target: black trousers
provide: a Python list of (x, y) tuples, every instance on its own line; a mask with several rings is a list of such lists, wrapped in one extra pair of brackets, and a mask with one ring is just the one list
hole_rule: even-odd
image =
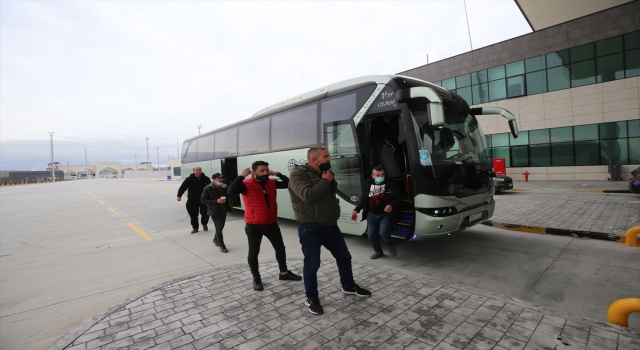
[(225, 225), (227, 214), (220, 216), (211, 216), (211, 218), (214, 224), (215, 228), (215, 240), (222, 246), (224, 246), (223, 235), (223, 230)]
[(206, 225), (209, 220), (208, 209), (206, 205), (199, 202), (191, 202), (187, 201), (186, 208), (191, 220), (191, 224), (192, 228), (197, 229), (199, 228), (198, 218), (198, 214), (202, 215), (201, 216), (201, 221), (202, 225)]
[(245, 230), (248, 240), (249, 250), (247, 259), (252, 275), (256, 278), (260, 278), (259, 269), (258, 256), (263, 236), (267, 237), (271, 243), (275, 251), (275, 256), (279, 266), (280, 271), (284, 272), (288, 271), (286, 263), (286, 255), (285, 248), (281, 232), (277, 222), (269, 225), (262, 225), (246, 224)]

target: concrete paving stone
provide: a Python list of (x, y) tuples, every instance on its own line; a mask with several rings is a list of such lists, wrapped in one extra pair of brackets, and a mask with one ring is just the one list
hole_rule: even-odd
[(198, 339), (197, 339), (192, 343), (194, 347), (198, 350), (208, 347), (214, 344), (218, 343), (223, 340), (223, 338), (220, 334), (213, 333)]
[(113, 313), (109, 316), (109, 320), (114, 320), (121, 317), (125, 316), (130, 315), (130, 310), (128, 309), (121, 309)]
[(503, 302), (491, 299), (489, 299), (484, 302), (482, 306), (496, 311), (496, 313), (502, 309), (506, 304)]
[(527, 341), (527, 346), (535, 348), (542, 350), (549, 349), (553, 349), (557, 346), (558, 342), (557, 336), (554, 336), (540, 332), (535, 331), (531, 336), (528, 342)]
[(132, 338), (134, 343), (138, 343), (143, 342), (149, 339), (153, 339), (156, 335), (155, 331), (154, 330), (150, 330), (148, 331), (143, 331), (143, 332), (132, 335)]
[(536, 329), (538, 325), (538, 321), (534, 321), (529, 319), (526, 319), (521, 316), (520, 316), (512, 323), (516, 325), (529, 329), (534, 330)]
[(341, 350), (345, 349), (345, 347), (338, 343), (334, 341), (330, 341), (326, 343), (325, 343), (320, 347), (317, 349), (322, 350)]
[(465, 321), (473, 324), (477, 326), (484, 327), (490, 320), (490, 318), (483, 317), (472, 314)]
[(241, 333), (245, 338), (249, 340), (261, 335), (271, 330), (270, 329), (270, 328), (264, 324), (258, 324), (258, 325), (252, 328), (245, 330)]
[(240, 328), (234, 325), (229, 326), (229, 327), (221, 329), (218, 333), (219, 334), (224, 338), (229, 338), (241, 333), (242, 331)]
[(143, 317), (151, 315), (155, 315), (157, 311), (153, 309), (150, 309), (142, 311), (136, 313), (132, 313), (131, 312), (130, 317), (132, 321)]
[(562, 332), (560, 336), (563, 338), (569, 339), (585, 344), (587, 343), (589, 333), (587, 331), (575, 328), (568, 325), (564, 327)]
[(639, 348), (637, 344), (629, 343), (623, 341), (619, 341), (618, 344), (618, 350), (636, 350)]
[(603, 338), (612, 340), (616, 341), (618, 339), (618, 335), (617, 334), (607, 330), (605, 330), (599, 327), (591, 327), (590, 330), (590, 337), (593, 336), (597, 336)]
[(121, 339), (115, 342), (110, 343), (105, 345), (100, 348), (102, 350), (113, 350), (122, 349), (134, 344), (133, 339), (130, 337), (126, 337), (128, 338)]
[(188, 315), (193, 316), (191, 315), (199, 314), (203, 312), (208, 310), (208, 308), (206, 306), (202, 305), (199, 306), (191, 309), (186, 310)]
[(168, 332), (160, 334), (154, 338), (154, 339), (157, 344), (161, 344), (182, 336), (184, 335), (184, 333), (181, 328), (177, 328)]
[(461, 306), (459, 306), (452, 310), (452, 312), (465, 316), (470, 316), (475, 310), (475, 309), (460, 305)]
[(271, 343), (285, 336), (284, 335), (284, 334), (276, 330), (269, 330), (267, 326), (267, 332), (260, 334), (260, 339), (261, 339), (267, 344)]
[(472, 338), (483, 328), (481, 327), (465, 321), (457, 327), (454, 331), (455, 332), (466, 336), (470, 338)]
[(229, 349), (234, 348), (234, 347), (243, 343), (247, 342), (247, 338), (246, 340), (241, 334), (237, 334), (233, 336), (228, 338), (223, 339), (220, 343), (226, 348)]
[(454, 331), (457, 327), (456, 325), (452, 325), (441, 321), (436, 323), (431, 327), (431, 328), (442, 332), (448, 334)]
[(456, 346), (443, 341), (444, 342), (441, 342), (436, 346), (432, 349), (435, 350), (461, 350), (462, 348)]
[(465, 316), (455, 312), (455, 308), (454, 310), (443, 317), (441, 319), (442, 322), (445, 322), (452, 325), (457, 326), (459, 325), (466, 320)]
[(173, 350), (169, 342), (165, 342), (160, 344), (159, 344), (149, 349), (156, 350)]
[(154, 328), (154, 330), (158, 335), (163, 334), (180, 328), (184, 325), (179, 321), (174, 321), (174, 322), (157, 327)]
[(92, 349), (97, 348), (103, 345), (105, 345), (112, 342), (113, 340), (113, 336), (111, 335), (107, 335), (107, 336), (95, 339), (88, 342), (86, 344), (87, 349)]
[(176, 312), (178, 313), (168, 316), (167, 316), (161, 319), (165, 324), (169, 324), (187, 317), (189, 316), (186, 311), (182, 311), (180, 312)]
[(507, 349), (514, 350), (520, 350), (524, 349), (527, 343), (518, 339), (512, 338), (513, 337), (504, 336), (498, 343), (497, 345)]
[(105, 329), (109, 327), (109, 324), (107, 320), (103, 320), (98, 323), (97, 323), (88, 330), (87, 331), (86, 333), (90, 333)]
[(504, 319), (512, 322), (516, 320), (521, 312), (518, 312), (509, 310), (505, 310), (503, 307), (503, 309), (499, 311), (496, 315), (496, 317)]
[(221, 330), (218, 325), (214, 324), (213, 324), (206, 327), (190, 332), (194, 337), (195, 339), (199, 339), (205, 337), (206, 337), (217, 332)]
[(475, 336), (471, 341), (465, 348), (465, 349), (472, 350), (489, 350), (494, 348), (497, 343), (497, 342), (491, 340), (480, 336)]
[(578, 322), (571, 320), (567, 320), (565, 326), (567, 326), (581, 330), (586, 331), (586, 332), (590, 331), (591, 326), (587, 325), (583, 323)]
[(533, 333), (533, 330), (519, 326), (513, 324), (505, 334), (506, 336), (518, 339), (522, 341), (527, 342)]
[[(150, 309), (154, 309), (156, 312), (160, 312), (167, 311), (171, 310), (172, 314), (176, 312), (176, 311), (172, 309), (176, 307), (176, 305), (172, 303), (168, 303), (161, 305), (152, 308)], [(136, 311), (138, 310), (136, 307)]]
[(143, 332), (141, 327), (140, 326), (136, 326), (136, 327), (129, 328), (127, 329), (114, 334), (114, 341), (115, 341)]
[(128, 327), (136, 327), (153, 321), (156, 320), (157, 314), (151, 314), (146, 316), (134, 319), (129, 322), (128, 323)]
[(298, 343), (294, 339), (285, 334), (284, 336), (276, 340), (269, 344), (271, 348), (276, 349), (287, 349), (292, 348)]
[(182, 346), (186, 344), (192, 343), (195, 340), (191, 334), (186, 334), (179, 337), (173, 339), (168, 342), (171, 344), (172, 348), (177, 348)]
[(78, 345), (99, 338), (103, 337), (106, 335), (104, 331), (104, 330), (94, 332), (85, 334), (79, 337), (71, 344), (76, 345)]
[(173, 349), (175, 350), (196, 350), (193, 344), (187, 344), (176, 348)]
[(471, 341), (471, 338), (464, 335), (457, 333), (453, 332), (449, 334), (448, 334), (446, 338), (442, 341), (449, 344), (462, 349)]
[(545, 314), (541, 320), (541, 323), (550, 325), (556, 327), (563, 328), (566, 322), (566, 319), (546, 314)]
[(129, 350), (145, 350), (153, 347), (157, 345), (153, 339), (148, 339), (137, 342), (136, 341), (133, 345), (129, 346)]
[(418, 337), (431, 328), (438, 321), (422, 316), (403, 329), (407, 332)]
[(405, 347), (405, 350), (433, 350), (433, 346), (426, 343), (425, 343), (419, 339), (415, 339), (412, 343)]
[(130, 327), (129, 326), (127, 323), (121, 323), (121, 324), (104, 329), (105, 335), (111, 335), (121, 331), (125, 330)]
[(186, 333), (192, 333), (196, 331), (205, 327), (200, 320), (195, 322), (191, 323), (182, 327), (183, 331)]
[(539, 332), (547, 334), (553, 336), (559, 336), (562, 332), (562, 328), (542, 323), (539, 323), (536, 328), (534, 332)]
[(588, 340), (587, 347), (587, 348), (598, 349), (615, 349), (618, 345), (616, 340), (606, 339), (608, 338), (599, 337), (594, 335), (590, 335)]
[(497, 342), (503, 337), (505, 333), (503, 332), (498, 331), (492, 328), (486, 327), (484, 327), (477, 335), (488, 339)]
[(129, 315), (124, 315), (126, 316), (121, 316), (121, 317), (109, 320), (110, 327), (111, 326), (117, 326), (121, 324), (129, 322), (131, 319)]
[(623, 342), (628, 343), (640, 348), (640, 337), (636, 337), (632, 338), (632, 337), (621, 334), (619, 334), (618, 337), (619, 340)]
[(430, 329), (421, 335), (418, 339), (423, 342), (432, 346), (435, 346), (447, 337), (449, 335), (446, 333), (442, 332), (432, 329)]
[(154, 321), (146, 323), (141, 325), (143, 331), (145, 331), (153, 329), (164, 325), (162, 321), (160, 320), (154, 320)]

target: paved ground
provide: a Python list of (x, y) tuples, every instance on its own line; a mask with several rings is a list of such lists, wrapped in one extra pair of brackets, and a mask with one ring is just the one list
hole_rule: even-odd
[[(588, 190), (627, 190), (627, 182), (617, 181), (544, 181), (529, 182), (515, 181), (513, 190), (503, 192), (495, 197), (500, 205), (490, 220), (513, 224), (547, 227), (562, 229), (594, 232), (619, 236), (631, 228), (640, 225), (640, 195), (631, 194), (578, 192)], [(526, 196), (522, 196), (518, 190), (525, 190), (531, 192)]]
[[(275, 263), (262, 264), (261, 268), (266, 291), (257, 292), (250, 289), (251, 275), (244, 265), (215, 270), (165, 284), (121, 303), (83, 324), (49, 349), (251, 349), (513, 349), (640, 349), (640, 335), (624, 328), (589, 319), (575, 317), (457, 284), (447, 284), (435, 279), (389, 267), (371, 266), (355, 262), (354, 275), (373, 291), (373, 297), (365, 298), (343, 294), (340, 290), (337, 270), (333, 264), (324, 264), (319, 273), (321, 300), (325, 311), (324, 315), (312, 315), (305, 308), (301, 297), (304, 293), (302, 282), (276, 281), (278, 270)], [(302, 261), (290, 261), (293, 271), (300, 271)]]

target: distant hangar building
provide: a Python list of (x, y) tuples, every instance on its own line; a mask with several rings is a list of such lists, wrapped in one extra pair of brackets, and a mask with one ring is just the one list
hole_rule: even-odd
[(483, 116), (478, 118), (485, 133), (494, 158), (505, 158), (508, 175), (521, 180), (523, 171), (530, 171), (530, 180), (602, 180), (607, 178), (608, 164), (621, 165), (622, 179), (629, 179), (631, 171), (640, 165), (640, 1), (603, 0), (593, 1), (567, 0), (548, 1), (530, 0), (515, 0), (534, 32), (399, 73), (436, 83), (459, 94), (473, 107), (498, 106), (508, 109), (516, 115), (521, 132), (517, 140), (510, 136), (507, 124), (501, 121), (499, 116)]

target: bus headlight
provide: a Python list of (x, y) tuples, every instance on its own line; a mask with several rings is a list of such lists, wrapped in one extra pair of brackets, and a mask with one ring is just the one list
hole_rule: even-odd
[(417, 211), (432, 217), (444, 217), (453, 215), (458, 213), (457, 209), (456, 208), (452, 206), (453, 207), (431, 208), (415, 208)]

